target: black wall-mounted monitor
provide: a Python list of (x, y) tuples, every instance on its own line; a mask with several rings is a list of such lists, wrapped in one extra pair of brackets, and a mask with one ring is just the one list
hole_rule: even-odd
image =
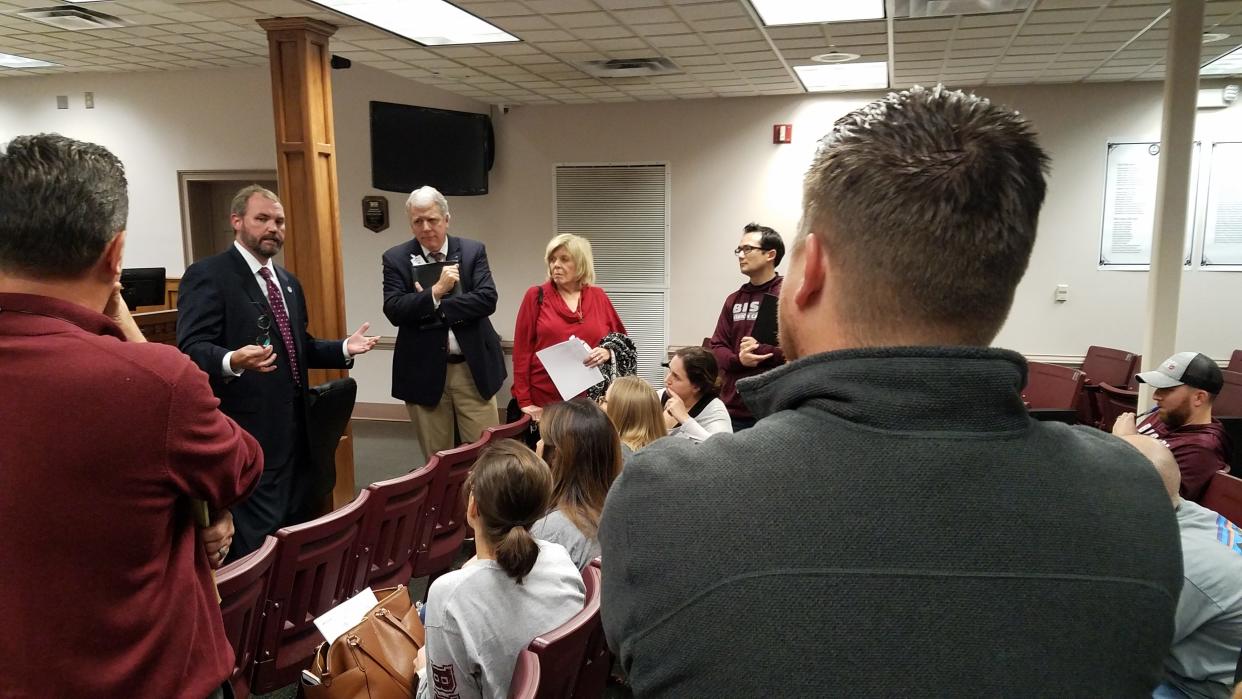
[(406, 193), (425, 185), (433, 186), (447, 196), (485, 195), (488, 191), (488, 173), (494, 161), (494, 136), (489, 115), (372, 101), (370, 105), (372, 186), (381, 190)]
[(137, 306), (160, 305), (165, 305), (166, 268), (127, 268), (122, 270), (120, 280), (122, 287), (121, 295), (127, 306), (132, 312)]

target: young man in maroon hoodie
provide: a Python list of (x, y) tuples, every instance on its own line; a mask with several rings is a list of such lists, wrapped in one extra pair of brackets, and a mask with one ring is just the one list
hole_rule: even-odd
[(1202, 353), (1182, 352), (1169, 357), (1153, 370), (1135, 375), (1138, 381), (1149, 384), (1154, 388), (1153, 398), (1159, 410), (1137, 427), (1135, 415), (1129, 412), (1119, 416), (1113, 427), (1113, 434), (1120, 436), (1142, 434), (1156, 438), (1173, 452), (1182, 474), (1180, 490), (1181, 497), (1198, 503), (1213, 474), (1218, 471), (1230, 471), (1231, 445), (1227, 432), (1219, 421), (1212, 418), (1212, 404), (1223, 385), (1223, 377), (1216, 363)]
[(782, 278), (775, 269), (784, 256), (785, 248), (781, 236), (770, 227), (751, 223), (746, 225), (739, 246), (735, 249), (740, 271), (750, 279), (726, 299), (709, 345), (720, 369), (721, 386), (720, 397), (727, 407), (735, 432), (753, 426), (755, 419), (736, 389), (736, 382), (740, 379), (756, 375), (785, 363), (784, 356), (779, 346), (761, 343), (751, 335), (765, 294), (780, 297)]

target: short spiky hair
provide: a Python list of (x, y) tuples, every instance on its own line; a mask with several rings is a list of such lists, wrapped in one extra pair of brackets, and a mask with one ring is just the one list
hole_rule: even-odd
[(841, 117), (822, 141), (804, 182), (803, 236), (812, 231), (824, 242), (840, 284), (836, 292), (860, 291), (839, 300), (842, 317), (859, 328), (877, 334), (900, 327), (924, 328), (963, 344), (988, 345), (1005, 320), (1017, 285), (1026, 270), (1046, 189), (1044, 177), (1048, 161), (1028, 123), (1015, 112), (991, 104), (988, 100), (938, 86), (897, 92)]

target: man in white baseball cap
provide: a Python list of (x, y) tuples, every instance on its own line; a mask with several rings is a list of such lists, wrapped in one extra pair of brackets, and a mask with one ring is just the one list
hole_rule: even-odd
[(1229, 437), (1221, 423), (1212, 417), (1212, 404), (1223, 385), (1223, 377), (1217, 364), (1204, 354), (1192, 352), (1181, 352), (1166, 359), (1153, 370), (1136, 374), (1136, 380), (1151, 385), (1155, 390), (1152, 396), (1159, 410), (1137, 426), (1134, 413), (1126, 413), (1118, 417), (1112, 429), (1113, 434), (1120, 436), (1143, 434), (1156, 438), (1173, 452), (1181, 471), (1180, 497), (1197, 502), (1215, 471), (1229, 471), (1231, 448)]

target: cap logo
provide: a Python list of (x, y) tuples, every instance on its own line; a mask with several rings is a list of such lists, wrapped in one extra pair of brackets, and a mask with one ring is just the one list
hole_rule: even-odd
[(1166, 364), (1166, 368), (1170, 370), (1174, 370), (1176, 368), (1176, 364), (1173, 362), (1168, 362), (1170, 363)]

